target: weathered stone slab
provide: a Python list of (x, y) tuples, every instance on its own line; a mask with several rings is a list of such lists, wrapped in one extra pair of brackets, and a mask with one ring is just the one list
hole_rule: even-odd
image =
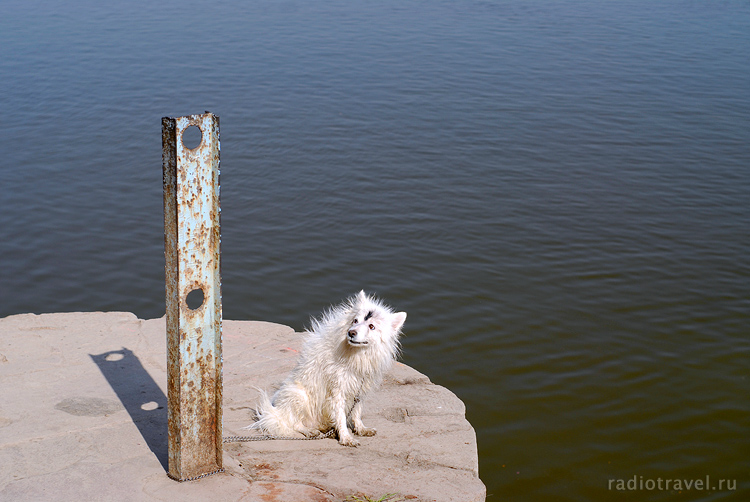
[[(131, 313), (107, 313), (23, 314), (0, 319), (0, 493), (0, 500), (80, 500), (289, 501), (312, 500), (340, 502), (353, 495), (377, 498), (394, 492), (403, 500), (430, 501), (484, 501), (485, 489), (478, 477), (476, 437), (465, 417), (463, 403), (445, 388), (432, 384), (427, 376), (397, 362), (379, 391), (365, 402), (364, 422), (379, 431), (375, 437), (360, 438), (360, 448), (341, 447), (335, 439), (308, 441), (268, 441), (224, 444), (225, 473), (186, 483), (178, 483), (166, 477), (166, 339), (164, 319), (139, 320)], [(271, 388), (279, 383), (295, 363), (302, 337), (287, 326), (257, 321), (224, 321), (224, 435), (247, 434), (240, 428), (250, 423), (259, 388)]]

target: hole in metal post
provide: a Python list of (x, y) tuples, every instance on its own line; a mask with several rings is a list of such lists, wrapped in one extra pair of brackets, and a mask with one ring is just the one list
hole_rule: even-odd
[(198, 309), (203, 305), (204, 301), (204, 292), (200, 287), (189, 292), (186, 298), (186, 304), (190, 310), (194, 310)]
[(201, 145), (202, 137), (202, 133), (201, 129), (197, 126), (191, 125), (184, 130), (182, 134), (182, 142), (184, 147), (190, 149), (195, 149)]

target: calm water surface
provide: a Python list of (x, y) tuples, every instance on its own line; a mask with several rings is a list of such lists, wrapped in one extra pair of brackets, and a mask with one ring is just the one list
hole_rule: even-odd
[[(461, 397), (478, 435), (481, 474), (491, 500), (743, 500), (750, 495), (750, 4), (745, 1), (382, 1), (68, 2), (4, 0), (0, 6), (0, 103), (4, 116), (0, 139), (0, 316), (26, 312), (122, 310), (150, 319), (164, 312), (160, 118), (212, 111), (221, 117), (224, 318), (269, 320), (303, 329), (309, 316), (364, 287), (409, 313), (403, 359)], [(608, 490), (611, 480), (711, 479), (711, 490)], [(736, 480), (736, 490), (718, 490), (719, 479)]]

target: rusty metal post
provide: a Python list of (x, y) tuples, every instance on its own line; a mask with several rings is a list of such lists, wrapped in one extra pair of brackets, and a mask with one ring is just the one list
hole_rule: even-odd
[[(204, 114), (162, 119), (166, 278), (167, 360), (168, 372), (168, 475), (174, 479), (183, 481), (222, 471), (222, 342), (221, 333), (222, 313), (220, 276), (219, 141), (219, 117), (207, 112)], [(186, 146), (183, 134), (191, 125), (200, 129), (200, 144)]]

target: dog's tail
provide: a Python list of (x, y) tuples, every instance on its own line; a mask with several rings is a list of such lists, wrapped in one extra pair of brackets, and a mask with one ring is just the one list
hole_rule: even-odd
[(262, 418), (271, 416), (273, 408), (272, 403), (266, 391), (257, 387), (253, 387), (258, 391), (259, 395), (258, 403), (254, 412), (254, 416), (255, 422), (241, 429), (256, 430), (266, 430), (263, 424)]
[(294, 435), (295, 431), (292, 424), (290, 424), (288, 418), (284, 416), (283, 410), (273, 405), (272, 401), (267, 392), (262, 389), (256, 389), (260, 392), (257, 406), (255, 412), (256, 421), (244, 429), (256, 430), (273, 435), (287, 436)]

